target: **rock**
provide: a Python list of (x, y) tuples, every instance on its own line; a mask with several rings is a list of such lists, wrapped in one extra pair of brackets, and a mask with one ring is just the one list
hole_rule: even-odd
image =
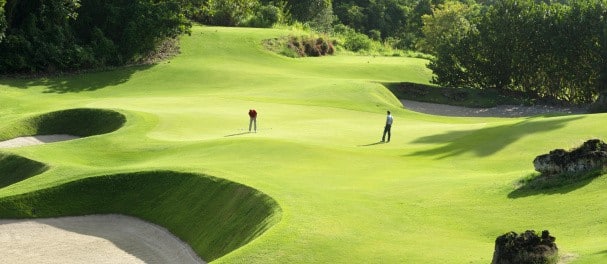
[(536, 157), (533, 162), (535, 170), (545, 175), (551, 175), (565, 173), (570, 173), (575, 174), (604, 168), (607, 164), (607, 144), (598, 139), (592, 139), (585, 142), (581, 146), (570, 151), (559, 149), (552, 150), (547, 154), (541, 155)]
[(510, 232), (498, 237), (495, 242), (495, 249), (492, 261), (492, 264), (533, 264), (538, 263), (553, 264), (558, 262), (558, 249), (554, 237), (550, 236), (549, 231), (544, 230), (540, 237), (534, 230), (528, 230), (520, 234), (514, 232)]

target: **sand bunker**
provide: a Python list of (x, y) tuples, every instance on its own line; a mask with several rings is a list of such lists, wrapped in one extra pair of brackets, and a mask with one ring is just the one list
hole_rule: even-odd
[(26, 137), (20, 137), (0, 142), (0, 148), (12, 148), (42, 144), (56, 142), (71, 140), (81, 138), (79, 137), (70, 135), (62, 134), (56, 135), (41, 135)]
[(3, 263), (169, 263), (204, 263), (188, 245), (162, 227), (132, 217), (121, 215), (93, 215), (91, 216), (20, 220), (0, 220), (0, 254)]

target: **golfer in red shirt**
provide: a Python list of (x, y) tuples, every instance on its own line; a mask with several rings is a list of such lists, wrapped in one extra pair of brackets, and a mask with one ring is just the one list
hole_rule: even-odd
[(252, 109), (250, 109), (248, 114), (249, 114), (250, 119), (249, 128), (249, 132), (251, 132), (252, 124), (254, 127), (254, 131), (256, 132), (257, 127), (256, 122), (257, 113), (256, 110)]

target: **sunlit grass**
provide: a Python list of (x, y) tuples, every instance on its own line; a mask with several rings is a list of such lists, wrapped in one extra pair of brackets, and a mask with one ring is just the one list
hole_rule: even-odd
[[(275, 200), (282, 210), (280, 221), (255, 240), (225, 255), (218, 254), (216, 263), (487, 263), (491, 260), (495, 238), (508, 231), (549, 230), (562, 252), (576, 254), (578, 263), (599, 263), (607, 261), (607, 237), (597, 235), (607, 232), (605, 203), (607, 179), (598, 176), (586, 184), (549, 193), (529, 192), (522, 196), (512, 197), (517, 181), (533, 172), (532, 158), (555, 148), (571, 148), (590, 138), (606, 138), (607, 132), (601, 127), (606, 115), (591, 115), (505, 119), (493, 118), (447, 118), (414, 113), (403, 109), (398, 99), (380, 83), (409, 82), (428, 84), (432, 73), (425, 68), (426, 60), (398, 57), (349, 56), (295, 59), (280, 56), (264, 49), (262, 39), (289, 34), (288, 30), (194, 27), (192, 36), (182, 36), (182, 55), (156, 65), (40, 80), (0, 80), (0, 117), (3, 123), (16, 122), (33, 115), (64, 109), (83, 108), (112, 109), (125, 115), (126, 121), (120, 129), (110, 133), (67, 142), (4, 150), (50, 166), (48, 171), (0, 189), (0, 196), (7, 197), (52, 188), (66, 188), (70, 182), (103, 175), (120, 175), (141, 171), (172, 171), (212, 176), (252, 187)], [(140, 215), (150, 219), (175, 216), (181, 218), (195, 210), (175, 197), (191, 195), (186, 190), (174, 192), (158, 211), (132, 206)], [(390, 144), (379, 144), (386, 110), (391, 110), (395, 118)], [(258, 110), (258, 133), (247, 133), (249, 108)], [(191, 244), (199, 252), (205, 252), (205, 241)], [(215, 196), (214, 203), (227, 202), (229, 194)], [(190, 223), (201, 231), (215, 227)], [(170, 224), (171, 229), (186, 229), (180, 224)], [(124, 196), (137, 196), (133, 190)], [(70, 197), (56, 198), (67, 202)], [(5, 209), (4, 216), (12, 215)]]

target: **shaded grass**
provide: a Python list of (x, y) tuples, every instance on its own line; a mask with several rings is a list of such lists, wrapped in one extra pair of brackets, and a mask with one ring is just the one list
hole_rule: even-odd
[(4, 154), (0, 153), (0, 188), (2, 188), (29, 178), (42, 173), (48, 169), (48, 166), (42, 163), (32, 160), (16, 155), (8, 154)]
[(0, 139), (7, 139), (23, 136), (59, 134), (66, 134), (83, 137), (108, 133), (112, 132), (123, 126), (126, 121), (126, 117), (122, 114), (115, 111), (103, 109), (78, 108), (72, 109), (56, 111), (19, 120), (6, 126), (0, 128)]
[(508, 198), (518, 198), (540, 194), (554, 194), (558, 193), (563, 194), (576, 190), (585, 186), (600, 176), (607, 174), (607, 169), (598, 169), (587, 172), (579, 173), (563, 173), (555, 175), (545, 175), (538, 173), (533, 173), (526, 176), (516, 182), (517, 189), (508, 194)]
[(198, 174), (191, 174), (168, 171), (143, 172), (101, 176), (82, 179), (46, 189), (0, 199), (0, 215), (6, 218), (35, 218), (97, 214), (124, 214), (138, 217), (164, 227), (192, 246), (195, 251), (206, 261), (211, 261), (249, 242), (278, 221), (280, 217), (280, 209), (274, 200), (252, 188), (225, 180)]
[(387, 88), (395, 94), (399, 99), (412, 100), (423, 102), (460, 106), (480, 108), (485, 108), (494, 107), (500, 105), (531, 105), (537, 101), (529, 97), (525, 94), (516, 94), (512, 93), (507, 95), (498, 92), (494, 90), (487, 89), (483, 90), (468, 88), (457, 88), (439, 87), (439, 86), (405, 82), (400, 82), (396, 83), (383, 83)]

